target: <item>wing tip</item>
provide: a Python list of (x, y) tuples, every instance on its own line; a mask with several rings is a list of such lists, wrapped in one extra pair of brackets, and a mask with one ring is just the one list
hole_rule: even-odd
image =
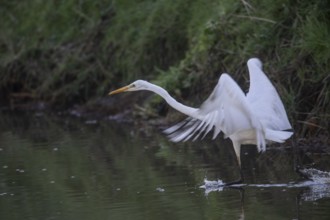
[(260, 68), (261, 70), (262, 66), (262, 63), (260, 59), (255, 57), (254, 58), (250, 58), (247, 62), (247, 65), (250, 66), (256, 66)]

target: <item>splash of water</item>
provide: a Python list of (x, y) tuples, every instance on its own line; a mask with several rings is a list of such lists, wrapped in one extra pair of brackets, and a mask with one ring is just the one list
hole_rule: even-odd
[[(321, 171), (313, 168), (310, 169), (304, 169), (299, 171), (307, 176), (311, 180), (307, 180), (299, 182), (282, 183), (272, 184), (238, 184), (230, 185), (230, 187), (246, 187), (269, 188), (278, 187), (283, 188), (290, 188), (309, 187), (302, 195), (303, 200), (308, 201), (314, 201), (318, 199), (326, 197), (330, 197), (330, 172)], [(205, 189), (205, 193), (206, 195), (211, 192), (218, 191), (222, 191), (226, 187), (225, 183), (221, 180), (216, 180), (214, 181), (205, 179), (204, 180), (204, 185), (199, 187)]]
[(322, 171), (318, 170), (314, 168), (308, 168), (310, 169), (304, 168), (306, 169), (301, 169), (300, 172), (307, 176), (311, 180), (320, 184), (330, 184), (330, 172)]
[(301, 198), (305, 201), (314, 201), (318, 200), (322, 198), (329, 198), (330, 196), (330, 172), (321, 171), (313, 168), (309, 168), (311, 169), (303, 169), (299, 171), (302, 173), (312, 180), (315, 184), (312, 185), (301, 194)]
[(211, 192), (218, 191), (222, 191), (225, 185), (225, 183), (221, 180), (214, 180), (216, 181), (207, 180), (205, 177), (204, 180), (204, 185), (203, 185), (199, 187), (205, 189), (205, 195), (207, 195)]

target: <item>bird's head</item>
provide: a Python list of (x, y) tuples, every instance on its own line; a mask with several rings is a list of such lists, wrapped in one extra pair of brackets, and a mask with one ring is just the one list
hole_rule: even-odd
[(142, 90), (147, 90), (149, 83), (147, 81), (141, 80), (137, 80), (132, 83), (126, 86), (120, 88), (116, 90), (110, 92), (109, 95), (118, 94), (116, 93), (126, 92)]

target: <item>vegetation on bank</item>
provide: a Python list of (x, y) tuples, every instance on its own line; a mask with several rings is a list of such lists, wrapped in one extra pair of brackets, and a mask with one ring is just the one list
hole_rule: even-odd
[[(0, 40), (0, 98), (3, 105), (13, 105), (27, 101), (43, 102), (57, 108), (67, 108), (77, 104), (83, 104), (98, 97), (104, 97), (110, 89), (126, 84), (138, 78), (150, 80), (164, 87), (177, 98), (195, 106), (207, 97), (216, 83), (221, 72), (229, 72), (245, 90), (248, 86), (248, 77), (246, 63), (249, 57), (259, 57), (264, 63), (264, 68), (281, 95), (295, 128), (304, 135), (314, 135), (328, 132), (330, 128), (330, 73), (330, 2), (326, 0), (315, 1), (297, 0), (282, 0), (278, 1), (262, 0), (219, 1), (203, 0), (190, 1), (186, 0), (171, 1), (159, 0), (134, 1), (130, 0), (108, 0), (96, 1), (86, 0), (48, 1), (32, 0), (27, 2), (14, 0), (2, 3), (0, 10), (1, 27)], [(153, 108), (161, 103), (160, 99), (154, 98), (147, 101)]]

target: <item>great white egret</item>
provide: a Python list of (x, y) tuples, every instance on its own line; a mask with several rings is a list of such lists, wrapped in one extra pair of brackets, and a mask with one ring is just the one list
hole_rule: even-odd
[[(241, 171), (241, 164), (240, 153), (242, 144), (252, 144), (257, 146), (260, 153), (266, 150), (266, 142), (272, 141), (282, 143), (294, 133), (286, 130), (291, 129), (283, 104), (275, 88), (262, 70), (262, 64), (260, 60), (256, 58), (250, 58), (247, 63), (250, 79), (250, 86), (249, 91), (246, 95), (235, 81), (227, 74), (223, 73), (213, 91), (206, 101), (198, 108), (189, 107), (178, 102), (164, 89), (158, 86), (143, 80), (138, 80), (127, 86), (118, 89), (109, 93), (111, 95), (122, 92), (145, 90), (151, 91), (163, 97), (167, 103), (175, 109), (190, 117), (185, 120), (165, 130), (165, 133), (169, 135), (170, 139), (175, 142), (184, 141), (191, 139), (195, 140), (202, 135), (204, 136), (213, 129), (213, 139), (222, 131), (225, 138), (229, 137), (232, 141), (238, 164)], [(241, 172), (241, 180), (232, 183), (239, 183), (243, 181), (243, 176)]]

